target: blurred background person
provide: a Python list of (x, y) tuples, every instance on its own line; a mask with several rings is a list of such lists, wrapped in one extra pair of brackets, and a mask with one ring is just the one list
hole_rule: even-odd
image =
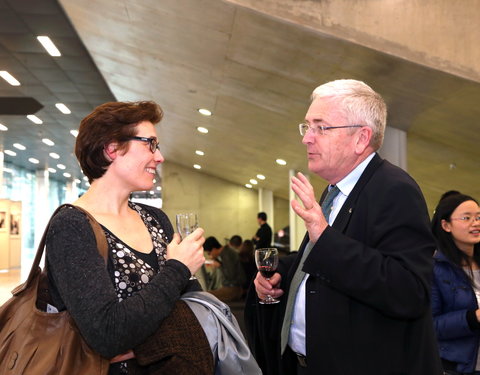
[(257, 269), (255, 261), (255, 251), (253, 241), (249, 240), (245, 240), (242, 245), (240, 249), (239, 255), (239, 259), (243, 269), (245, 276), (245, 281), (243, 285), (244, 295), (252, 282), (257, 272)]
[(208, 290), (208, 292), (214, 295), (223, 302), (229, 302), (238, 300), (242, 297), (243, 291), (243, 286), (245, 279), (245, 275), (239, 260), (239, 254), (234, 250), (228, 246), (222, 246), (215, 237), (211, 236), (205, 240), (204, 247), (205, 251), (209, 253), (210, 257), (213, 261), (209, 264), (205, 264), (208, 269), (210, 267), (214, 269), (214, 273), (220, 273), (221, 284), (212, 289)]
[(252, 239), (255, 245), (255, 249), (262, 248), (267, 248), (271, 246), (272, 236), (272, 231), (271, 227), (267, 223), (267, 214), (264, 212), (259, 212), (257, 215), (257, 221), (260, 227), (257, 231), (255, 235)]
[(435, 254), (434, 276), (432, 288), (432, 310), (440, 354), (446, 374), (480, 374), (480, 359), (478, 354), (480, 341), (480, 211), (478, 203), (475, 198), (453, 191), (444, 194), (435, 210), (432, 220), (432, 229), (437, 241), (437, 250)]

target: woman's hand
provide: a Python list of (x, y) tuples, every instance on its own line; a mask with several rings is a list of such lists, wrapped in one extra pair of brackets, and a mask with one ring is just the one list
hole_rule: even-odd
[(167, 247), (167, 259), (175, 259), (186, 265), (189, 269), (192, 275), (196, 273), (205, 262), (203, 247), (205, 240), (203, 236), (205, 230), (199, 228), (186, 237), (182, 241), (179, 234), (175, 233), (171, 242)]
[(264, 278), (259, 271), (254, 281), (255, 288), (257, 293), (257, 296), (261, 299), (265, 299), (267, 295), (269, 295), (274, 298), (278, 298), (284, 294), (283, 290), (279, 288), (281, 280), (281, 275), (278, 273), (276, 273), (269, 279)]

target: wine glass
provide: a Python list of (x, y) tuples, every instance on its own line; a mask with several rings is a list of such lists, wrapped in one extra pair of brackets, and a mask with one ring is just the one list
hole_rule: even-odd
[[(278, 250), (275, 248), (262, 248), (255, 251), (255, 260), (258, 270), (264, 278), (265, 277), (268, 281), (272, 277), (276, 270), (278, 265)], [(261, 304), (275, 304), (281, 302), (268, 294), (265, 299), (258, 302)]]
[[(198, 221), (196, 213), (180, 213), (176, 215), (176, 222), (177, 230), (180, 235), (182, 239), (190, 234), (198, 228)], [(195, 280), (197, 279), (193, 274), (190, 278), (190, 280)]]

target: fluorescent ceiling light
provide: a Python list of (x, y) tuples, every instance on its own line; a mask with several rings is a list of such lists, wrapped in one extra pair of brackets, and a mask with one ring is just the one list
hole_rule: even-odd
[(0, 131), (7, 131), (8, 129), (8, 127), (0, 123)]
[(43, 138), (42, 141), (45, 144), (49, 146), (53, 146), (56, 144), (53, 141), (47, 138)]
[(197, 126), (197, 130), (201, 133), (206, 134), (209, 132), (207, 128), (199, 126), (198, 128)]
[(251, 179), (249, 180), (252, 185), (254, 185), (258, 184), (258, 181), (254, 179)]
[(201, 166), (199, 164), (195, 164), (192, 166), (196, 169), (201, 169)]
[(250, 190), (252, 187), (252, 185), (248, 183), (244, 185), (246, 186), (245, 187), (249, 188)]
[(71, 176), (71, 174), (67, 172), (63, 173), (63, 176), (67, 178), (70, 178)]
[(39, 164), (39, 160), (34, 158), (29, 158), (28, 161), (34, 164)]
[(66, 169), (66, 166), (62, 164), (57, 164), (57, 168), (62, 169), (62, 170)]
[(81, 180), (77, 179), (76, 179), (73, 181), (77, 184), (80, 184), (81, 182)]
[(50, 155), (49, 156), (53, 158), (54, 159), (59, 159), (60, 157), (57, 153), (52, 152), (48, 154)]
[(61, 56), (60, 52), (55, 45), (48, 36), (37, 36), (37, 39), (42, 45), (50, 55), (56, 57)]
[(14, 86), (19, 86), (21, 85), (19, 81), (12, 76), (11, 74), (6, 71), (0, 71), (0, 77), (1, 77), (11, 85)]
[(4, 166), (3, 170), (6, 174), (7, 173), (13, 174), (13, 170), (9, 168), (5, 168)]
[(78, 135), (78, 130), (70, 130), (70, 134), (71, 134), (75, 137), (79, 136)]
[(261, 174), (257, 174), (257, 176), (256, 177), (261, 180), (265, 180), (267, 178), (265, 176)]
[(286, 165), (287, 163), (285, 160), (281, 159), (276, 159), (276, 163), (280, 165)]
[(14, 147), (20, 150), (26, 150), (26, 147), (21, 144), (18, 143), (14, 143), (13, 146)]
[(200, 156), (204, 156), (205, 153), (204, 152), (200, 150), (196, 150), (195, 153)]
[(209, 110), (204, 108), (200, 108), (199, 107), (198, 112), (201, 114), (205, 116), (211, 116), (212, 114), (213, 113)]
[(27, 117), (28, 119), (36, 124), (41, 124), (44, 122), (36, 116), (34, 115), (27, 115)]
[(71, 110), (64, 104), (62, 103), (56, 103), (55, 105), (57, 109), (61, 112), (65, 114), (71, 114)]
[(55, 169), (50, 167), (49, 169), (48, 167), (48, 171), (51, 173), (56, 173), (56, 170)]
[(4, 149), (4, 153), (11, 156), (15, 156), (17, 155), (16, 152), (15, 152), (11, 150), (6, 149), (5, 151)]

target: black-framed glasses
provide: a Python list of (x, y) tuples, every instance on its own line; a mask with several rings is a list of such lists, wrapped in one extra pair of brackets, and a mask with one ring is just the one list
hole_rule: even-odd
[(479, 221), (480, 223), (480, 215), (472, 215), (474, 216), (465, 215), (465, 216), (454, 218), (450, 218), (450, 220), (457, 220), (470, 223), (474, 221)]
[(155, 137), (148, 137), (131, 136), (133, 137), (129, 137), (128, 140), (135, 140), (139, 141), (146, 142), (149, 144), (149, 148), (152, 153), (155, 153), (156, 150), (159, 150), (159, 143)]
[(321, 135), (325, 135), (327, 130), (343, 128), (353, 128), (364, 127), (364, 125), (358, 125), (336, 126), (330, 126), (316, 125), (312, 125), (305, 123), (300, 123), (299, 126), (299, 131), (301, 135), (301, 136), (305, 136), (309, 129), (310, 130), (315, 134)]

